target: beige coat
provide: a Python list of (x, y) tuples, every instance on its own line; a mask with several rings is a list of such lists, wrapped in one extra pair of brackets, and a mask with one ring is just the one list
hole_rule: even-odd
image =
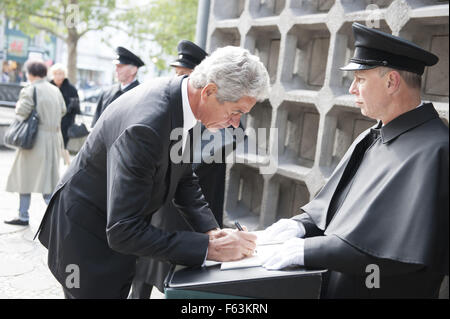
[(42, 79), (36, 81), (32, 84), (22, 89), (15, 109), (17, 117), (21, 119), (27, 118), (31, 112), (34, 106), (33, 97), (33, 87), (36, 86), (37, 111), (39, 118), (39, 126), (37, 136), (33, 148), (29, 150), (17, 149), (13, 165), (7, 180), (6, 191), (11, 192), (17, 192), (22, 194), (33, 193), (51, 194), (56, 186), (59, 179), (59, 170), (61, 154), (63, 147), (63, 141), (60, 126), (62, 116), (66, 113), (66, 108), (64, 100), (58, 88)]

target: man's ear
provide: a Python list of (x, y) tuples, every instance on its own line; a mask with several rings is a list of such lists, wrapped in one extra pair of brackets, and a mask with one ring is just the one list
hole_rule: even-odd
[(399, 87), (401, 82), (401, 78), (400, 74), (396, 71), (390, 71), (386, 78), (386, 85), (390, 92), (392, 92), (392, 93), (397, 91)]
[(202, 97), (206, 98), (211, 96), (212, 95), (217, 93), (217, 88), (216, 84), (212, 83), (208, 83), (202, 90)]

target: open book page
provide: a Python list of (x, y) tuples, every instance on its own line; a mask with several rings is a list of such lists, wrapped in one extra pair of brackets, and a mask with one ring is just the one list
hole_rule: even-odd
[(237, 261), (225, 262), (220, 262), (207, 260), (205, 263), (205, 267), (209, 267), (221, 264), (221, 270), (235, 269), (242, 268), (257, 267), (262, 266), (261, 260), (263, 256), (272, 255), (278, 250), (283, 243), (283, 241), (275, 240), (267, 241), (262, 235), (264, 231), (256, 231), (251, 232), (257, 236), (257, 240), (256, 242), (257, 246), (256, 251), (254, 255)]
[(257, 238), (256, 244), (257, 244), (255, 255), (242, 259), (243, 260), (228, 262), (223, 262), (221, 266), (221, 270), (224, 270), (242, 268), (257, 267), (262, 266), (262, 260), (266, 259), (266, 256), (275, 254), (280, 248), (284, 241), (274, 240), (267, 241), (262, 235), (264, 231), (255, 231), (251, 233), (256, 234)]
[(282, 244), (284, 241), (274, 239), (268, 240), (263, 236), (263, 231), (254, 231), (250, 233), (252, 233), (256, 235), (257, 236), (257, 240), (256, 242), (257, 246), (270, 245), (278, 244)]
[(221, 264), (223, 262), (218, 261), (206, 260), (204, 266), (206, 267), (210, 267)]
[(256, 251), (254, 255), (237, 261), (226, 262), (222, 262), (221, 266), (221, 270), (225, 270), (243, 268), (257, 267), (262, 266), (262, 260), (264, 260), (266, 255), (272, 255), (276, 253), (280, 248), (282, 244), (262, 245), (257, 246)]

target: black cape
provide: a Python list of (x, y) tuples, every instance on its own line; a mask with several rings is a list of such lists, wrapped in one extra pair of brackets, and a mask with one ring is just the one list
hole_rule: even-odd
[(333, 216), (327, 216), (331, 200), (356, 145), (375, 128), (368, 129), (359, 136), (350, 147), (324, 187), (313, 200), (302, 208), (313, 220), (317, 227), (327, 235), (335, 235), (360, 250), (375, 257), (390, 259), (408, 263), (424, 265), (437, 272), (448, 274), (449, 236), (449, 206), (448, 202), (449, 166), (449, 133), (448, 128), (439, 117), (432, 104), (425, 104), (418, 108), (403, 114), (381, 128), (381, 122), (377, 126), (381, 131), (381, 136), (365, 155), (354, 177), (346, 198)]

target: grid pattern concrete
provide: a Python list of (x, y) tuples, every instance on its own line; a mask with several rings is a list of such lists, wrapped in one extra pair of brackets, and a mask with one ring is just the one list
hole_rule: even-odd
[(259, 147), (270, 156), (279, 156), (275, 174), (261, 174), (264, 161), (253, 163), (237, 163), (228, 165), (227, 174), (225, 208), (228, 222), (238, 218), (251, 229), (262, 229), (280, 218), (297, 214), (299, 207), (311, 200), (324, 184), (352, 142), (362, 131), (375, 124), (374, 120), (364, 117), (353, 103), (354, 99), (347, 91), (353, 78), (351, 72), (342, 72), (337, 69), (346, 63), (353, 54), (354, 48), (351, 27), (352, 22), (359, 22), (408, 39), (437, 54), (441, 61), (424, 73), (422, 92), (424, 100), (433, 102), (443, 120), (448, 124), (449, 110), (448, 52), (449, 2), (435, 0), (212, 0), (209, 20), (207, 49), (210, 53), (220, 46), (231, 45), (240, 46), (259, 56), (267, 68), (271, 79), (272, 89), (269, 100), (258, 104), (243, 120), (248, 128), (278, 128), (278, 139), (272, 133), (259, 140)]
[[(250, 229), (262, 229), (281, 218), (288, 218), (299, 213), (300, 207), (312, 199), (324, 184), (355, 138), (376, 122), (363, 116), (353, 102), (353, 97), (347, 92), (352, 80), (352, 73), (338, 71), (353, 55), (354, 47), (351, 26), (353, 22), (359, 22), (410, 40), (438, 55), (440, 60), (436, 66), (427, 69), (423, 77), (422, 94), (424, 100), (433, 102), (443, 121), (448, 125), (449, 115), (449, 1), (434, 0), (212, 0), (209, 19), (207, 49), (210, 53), (217, 48), (228, 45), (240, 46), (259, 56), (267, 68), (271, 79), (272, 89), (269, 100), (256, 105), (244, 120), (245, 127), (255, 128), (278, 128), (278, 139), (271, 133), (258, 145), (270, 156), (278, 156), (276, 171), (272, 174), (261, 174), (267, 158), (259, 162), (227, 164), (224, 224), (231, 227), (234, 220), (238, 219)], [(442, 288), (441, 297), (448, 298), (448, 276)]]

